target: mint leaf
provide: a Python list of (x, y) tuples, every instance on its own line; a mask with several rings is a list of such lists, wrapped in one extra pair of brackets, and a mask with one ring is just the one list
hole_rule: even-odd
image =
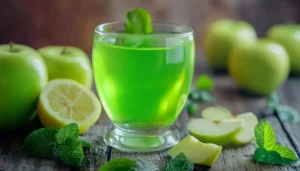
[(197, 103), (189, 102), (191, 103), (188, 103), (186, 107), (188, 114), (192, 114), (191, 115), (196, 113), (197, 112), (199, 108)]
[(281, 164), (281, 162), (282, 160), (280, 155), (276, 152), (272, 151), (268, 151), (264, 148), (260, 147), (262, 148), (257, 148), (254, 154), (254, 160), (259, 162), (275, 164)]
[(37, 130), (28, 135), (27, 137), (24, 141), (23, 149), (28, 155), (35, 156), (51, 157), (54, 156), (53, 152), (56, 145), (55, 134), (57, 133), (57, 129), (53, 128), (44, 128)]
[(67, 138), (65, 141), (66, 144), (60, 145), (58, 145), (57, 150), (58, 155), (63, 162), (67, 164), (75, 167), (79, 167), (81, 164), (83, 160), (84, 156), (82, 147), (81, 142), (76, 139), (72, 138)]
[(212, 79), (207, 75), (202, 75), (198, 78), (197, 83), (197, 88), (200, 90), (212, 90), (214, 87), (214, 83)]
[(125, 24), (125, 30), (127, 33), (136, 34), (147, 34), (152, 33), (152, 29), (151, 18), (150, 14), (145, 10), (140, 8), (137, 8), (127, 12), (126, 17), (127, 17), (127, 21)]
[(262, 120), (256, 125), (255, 130), (255, 141), (257, 146), (260, 147), (265, 148), (267, 150), (271, 150), (276, 143), (275, 134), (273, 129), (270, 123), (266, 120)]
[(138, 160), (124, 158), (121, 158), (117, 159), (111, 160), (102, 166), (98, 171), (156, 171), (157, 169), (152, 163), (142, 160), (138, 159)]
[(280, 98), (279, 94), (275, 91), (276, 92), (272, 92), (267, 98), (267, 107), (273, 109), (278, 106), (280, 102)]
[(295, 163), (298, 159), (298, 158), (295, 154), (290, 148), (282, 146), (282, 145), (277, 144), (273, 147), (272, 151), (275, 151), (276, 152), (281, 156), (282, 160), (281, 164), (291, 164)]
[(81, 138), (78, 138), (78, 141), (81, 143), (82, 147), (91, 148), (92, 147), (91, 143)]
[(78, 125), (76, 123), (73, 123), (66, 125), (60, 129), (58, 131), (56, 135), (55, 135), (57, 143), (59, 144), (63, 144), (65, 143), (65, 139), (70, 138), (74, 138), (75, 140), (78, 136), (79, 132)]
[(185, 153), (181, 153), (176, 156), (176, 157), (172, 159), (168, 162), (166, 167), (164, 171), (193, 171), (194, 167), (194, 164), (188, 161), (185, 155), (183, 154)]
[(295, 109), (289, 106), (285, 105), (280, 105), (276, 107), (275, 106), (275, 111), (277, 115), (281, 121), (286, 121), (290, 122), (295, 123), (300, 121), (300, 116), (299, 112)]
[(211, 102), (215, 101), (215, 99), (209, 92), (205, 91), (200, 91), (196, 89), (194, 90), (192, 90), (189, 95), (189, 99), (194, 100), (192, 101), (203, 102)]

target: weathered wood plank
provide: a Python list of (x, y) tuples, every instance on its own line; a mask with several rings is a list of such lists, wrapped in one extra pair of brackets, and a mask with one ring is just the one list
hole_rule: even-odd
[[(299, 91), (300, 85), (300, 79), (294, 78), (289, 78), (289, 80), (285, 83), (280, 92), (282, 98), (281, 99), (282, 102), (291, 106), (300, 111), (300, 89)], [(284, 129), (288, 134), (290, 139), (294, 145), (298, 153), (299, 156), (300, 154), (300, 123), (298, 122), (299, 123), (282, 122)]]
[[(283, 130), (279, 121), (275, 116), (264, 116), (260, 114), (265, 105), (265, 97), (251, 97), (240, 92), (233, 82), (228, 76), (224, 75), (215, 75), (214, 79), (216, 86), (214, 93), (217, 99), (217, 104), (225, 107), (231, 110), (235, 114), (251, 111), (258, 115), (261, 119), (262, 117), (270, 121), (276, 133), (278, 143), (283, 144), (294, 149), (288, 138), (286, 134)], [(219, 158), (215, 164), (210, 170), (213, 171), (217, 171), (222, 170), (227, 171), (266, 170), (264, 171), (299, 170), (300, 168), (300, 163), (295, 164), (290, 166), (283, 166), (264, 164), (258, 163), (253, 160), (253, 155), (256, 148), (254, 142), (252, 142), (246, 146), (236, 147), (225, 147), (222, 152)], [(197, 166), (197, 170), (207, 170), (208, 168)], [(199, 106), (203, 107), (206, 105), (201, 105)]]
[(80, 168), (72, 168), (66, 165), (58, 159), (30, 157), (22, 152), (23, 141), (26, 136), (30, 131), (25, 131), (24, 133), (16, 132), (12, 132), (12, 135), (4, 134), (0, 134), (0, 170), (9, 171), (57, 171), (80, 170), (96, 170), (102, 165), (106, 162), (106, 154), (107, 147), (104, 143), (102, 139), (102, 135), (107, 132), (111, 129), (111, 125), (107, 124), (106, 123), (107, 118), (104, 114), (99, 121), (95, 125), (91, 127), (88, 132), (83, 135), (85, 138), (95, 143), (95, 145), (85, 153), (84, 165)]

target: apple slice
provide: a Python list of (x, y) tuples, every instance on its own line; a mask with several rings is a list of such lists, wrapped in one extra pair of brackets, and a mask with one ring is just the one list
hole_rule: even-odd
[(208, 143), (203, 143), (199, 141), (199, 140), (192, 136), (189, 135), (183, 139), (176, 145), (168, 151), (168, 154), (173, 157), (177, 156), (180, 152), (184, 153), (188, 160), (193, 163), (208, 166), (213, 166), (222, 150), (222, 147), (214, 144)]
[(189, 121), (188, 125), (188, 129), (191, 135), (195, 136), (198, 139), (206, 143), (212, 143), (220, 145), (226, 145), (230, 142), (231, 142), (234, 137), (239, 133), (244, 125), (244, 120), (242, 119), (228, 119), (220, 121), (214, 121), (203, 119), (193, 119)]
[(231, 112), (227, 109), (219, 106), (216, 106), (212, 107), (208, 107), (204, 109), (201, 113), (202, 118), (205, 119), (215, 121), (220, 121), (225, 119), (229, 119), (234, 117)]
[(247, 112), (249, 113), (245, 113), (237, 115), (236, 118), (241, 119), (243, 119), (245, 124), (241, 131), (233, 138), (232, 143), (238, 145), (243, 145), (249, 143), (254, 137), (254, 129), (258, 122), (256, 115), (251, 112)]

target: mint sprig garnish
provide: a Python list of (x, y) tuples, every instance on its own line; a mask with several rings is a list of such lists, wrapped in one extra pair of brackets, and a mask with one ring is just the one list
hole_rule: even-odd
[(194, 164), (187, 160), (186, 155), (185, 157), (184, 153), (182, 153), (178, 154), (175, 158), (173, 158), (168, 162), (166, 167), (164, 171), (193, 171), (194, 167)]
[(57, 143), (55, 139), (55, 136), (58, 130), (55, 128), (43, 128), (33, 132), (29, 135), (27, 137), (24, 141), (23, 149), (26, 153), (31, 155), (32, 156), (51, 157), (55, 156), (53, 152), (53, 149), (56, 147)]
[(267, 97), (266, 104), (269, 109), (271, 109), (272, 112), (282, 121), (286, 121), (295, 123), (300, 121), (300, 113), (294, 108), (290, 106), (286, 105), (281, 105), (280, 102), (280, 97), (278, 93), (277, 92), (273, 92)]
[(91, 144), (88, 142), (80, 138), (79, 137), (78, 125), (75, 122), (70, 124), (66, 125), (60, 129), (52, 128), (42, 128), (33, 132), (29, 135), (27, 137), (24, 142), (23, 148), (24, 152), (31, 156), (44, 157), (58, 157), (65, 163), (72, 166), (77, 167), (81, 165), (84, 157), (83, 147), (91, 148)]
[(136, 8), (132, 10), (128, 12), (127, 11), (126, 18), (127, 16), (127, 21), (125, 24), (125, 29), (126, 33), (135, 34), (147, 34), (152, 33), (152, 20), (150, 14), (145, 10), (140, 8)]
[(290, 148), (282, 146), (283, 145), (276, 144), (276, 139), (274, 131), (270, 123), (266, 120), (262, 120), (256, 125), (255, 130), (255, 140), (257, 148), (254, 154), (254, 160), (260, 162), (274, 164), (292, 164), (299, 160), (298, 158), (295, 154)]
[(58, 131), (56, 135), (55, 136), (56, 140), (58, 144), (64, 144), (66, 139), (68, 138), (72, 138), (77, 139), (78, 137), (79, 132), (78, 125), (76, 123), (72, 123), (67, 125), (66, 125), (60, 129)]

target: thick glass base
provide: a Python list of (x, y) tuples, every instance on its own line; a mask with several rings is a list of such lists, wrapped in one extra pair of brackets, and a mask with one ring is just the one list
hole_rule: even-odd
[(143, 130), (144, 131), (131, 131), (133, 130), (128, 131), (117, 127), (112, 130), (112, 131), (105, 135), (104, 140), (106, 143), (108, 145), (119, 150), (129, 152), (151, 152), (164, 150), (169, 148), (177, 144), (180, 139), (180, 137), (178, 131), (172, 131), (168, 129), (164, 129), (147, 131)]

